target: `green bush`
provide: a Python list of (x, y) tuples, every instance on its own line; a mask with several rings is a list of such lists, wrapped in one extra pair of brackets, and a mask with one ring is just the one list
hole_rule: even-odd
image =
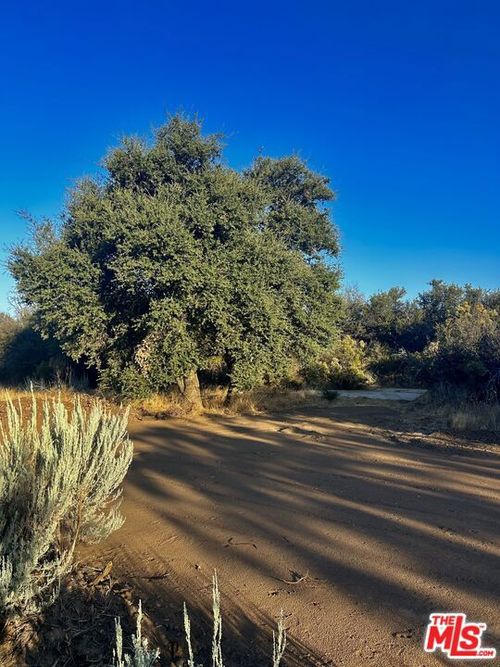
[(118, 510), (122, 482), (131, 461), (133, 447), (126, 434), (128, 413), (116, 415), (110, 413), (97, 401), (86, 411), (77, 398), (68, 410), (61, 400), (44, 400), (40, 415), (34, 397), (30, 417), (25, 419), (22, 404), (8, 403), (6, 423), (1, 424), (0, 471), (0, 613), (4, 616), (29, 613), (42, 607), (57, 595), (60, 579), (70, 570), (75, 547), (79, 541), (98, 542), (122, 525), (123, 519)]
[(388, 386), (403, 386), (424, 387), (429, 384), (430, 376), (430, 370), (433, 359), (432, 355), (426, 353), (414, 352), (413, 353), (402, 350), (398, 352), (393, 352), (386, 349), (384, 353), (375, 355), (370, 362), (370, 369), (374, 374), (381, 385)]
[(365, 342), (356, 340), (350, 336), (346, 336), (337, 340), (327, 348), (319, 352), (316, 356), (303, 370), (303, 375), (306, 383), (312, 386), (323, 388), (327, 387), (349, 389), (359, 388), (373, 383), (373, 377), (368, 368), (369, 362), (367, 355), (367, 347)]
[(498, 400), (500, 393), (500, 317), (497, 311), (486, 307), (480, 303), (476, 304), (463, 303), (459, 306), (454, 314), (447, 319), (438, 329), (437, 340), (432, 349), (434, 357), (431, 369), (432, 380), (436, 383), (444, 382), (465, 387), (470, 393), (482, 399), (491, 400)]
[(347, 290), (344, 295), (344, 332), (368, 343), (369, 369), (375, 373), (379, 382), (391, 385), (411, 385), (431, 387), (441, 384), (464, 388), (469, 395), (481, 400), (496, 401), (500, 395), (500, 290), (487, 290), (466, 285), (447, 284), (440, 280), (432, 280), (429, 289), (410, 301), (404, 299), (405, 293), (401, 288), (394, 288), (374, 295), (368, 299), (355, 290)]

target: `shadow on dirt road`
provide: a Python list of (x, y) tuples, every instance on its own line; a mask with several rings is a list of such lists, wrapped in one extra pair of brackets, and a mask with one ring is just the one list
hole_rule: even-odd
[(191, 607), (198, 643), (209, 643), (210, 578), (215, 567), (218, 571), (226, 626), (228, 665), (256, 665), (263, 651), (269, 656), (270, 632), (282, 607), (291, 641), (288, 664), (403, 667), (447, 664), (444, 658), (422, 652), (422, 636), (430, 611), (464, 611), (473, 619), (487, 623), (490, 631), (484, 643), (500, 648), (500, 623), (498, 602), (500, 459), (497, 452), (428, 449), (399, 444), (386, 435), (390, 425), (399, 430), (398, 409), (386, 406), (329, 406), (298, 409), (287, 415), (239, 417), (214, 416), (192, 421), (135, 421), (130, 428), (137, 450), (125, 489), (125, 526), (100, 548), (100, 556), (113, 559), (118, 572), (135, 583), (159, 626), (168, 633), (180, 625), (182, 600)]

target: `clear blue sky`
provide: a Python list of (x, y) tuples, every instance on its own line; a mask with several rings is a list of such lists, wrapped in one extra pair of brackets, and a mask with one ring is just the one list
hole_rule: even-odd
[[(66, 189), (77, 177), (94, 172), (101, 155), (125, 133), (146, 133), (168, 113), (181, 109), (203, 115), (206, 129), (228, 133), (227, 159), (236, 167), (247, 165), (259, 150), (274, 156), (297, 151), (317, 169), (329, 175), (339, 196), (333, 211), (342, 236), (344, 280), (368, 293), (400, 283), (414, 295), (433, 277), (491, 287), (499, 286), (500, 244), (500, 3), (496, 0), (347, 1), (293, 2), (180, 2), (176, 0), (37, 2), (3, 3), (0, 16), (0, 241), (4, 258), (6, 245), (24, 237), (24, 224), (14, 212), (24, 208), (36, 215), (54, 215), (60, 210)], [(0, 277), (0, 308), (5, 308), (12, 284), (5, 272)]]

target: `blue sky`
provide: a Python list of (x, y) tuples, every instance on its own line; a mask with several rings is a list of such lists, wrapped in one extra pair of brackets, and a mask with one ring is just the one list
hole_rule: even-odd
[[(499, 286), (500, 195), (500, 4), (495, 0), (458, 0), (314, 2), (180, 2), (176, 0), (37, 2), (4, 3), (0, 13), (0, 244), (4, 259), (7, 246), (25, 235), (25, 225), (14, 212), (25, 208), (35, 215), (56, 215), (63, 205), (65, 190), (80, 176), (95, 172), (102, 154), (125, 133), (147, 134), (166, 114), (180, 109), (203, 116), (207, 131), (224, 131), (228, 136), (227, 160), (235, 167), (246, 166), (259, 151), (275, 156), (298, 151), (312, 166), (330, 176), (338, 197), (333, 210), (342, 237), (342, 263), (346, 284), (356, 284), (367, 293), (403, 284), (413, 296), (433, 277), (461, 283), (469, 282), (491, 288)], [(12, 283), (4, 271), (0, 276), (0, 308), (5, 308)]]

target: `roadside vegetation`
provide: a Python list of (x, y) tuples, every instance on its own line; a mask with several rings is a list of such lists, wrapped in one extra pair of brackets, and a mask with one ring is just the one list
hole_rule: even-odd
[[(156, 648), (151, 648), (147, 639), (142, 637), (142, 606), (139, 602), (136, 624), (136, 631), (132, 638), (130, 652), (124, 652), (123, 635), (120, 620), (116, 618), (115, 625), (115, 646), (113, 653), (115, 667), (154, 667), (160, 657), (160, 651)], [(213, 667), (224, 667), (222, 644), (222, 619), (218, 581), (216, 572), (212, 580), (212, 600), (213, 628), (210, 658)], [(272, 651), (270, 663), (271, 667), (280, 667), (286, 648), (287, 638), (282, 612), (278, 620), (277, 630), (272, 632)], [(204, 667), (194, 656), (190, 618), (185, 602), (183, 618), (186, 649), (186, 659), (181, 662), (189, 667)]]
[[(51, 628), (64, 628), (64, 619), (53, 618), (51, 610), (58, 605), (59, 598), (94, 595), (92, 589), (109, 576), (111, 565), (88, 581), (78, 573), (81, 566), (75, 563), (75, 551), (81, 543), (99, 543), (123, 524), (124, 518), (119, 511), (122, 483), (132, 459), (133, 447), (127, 435), (128, 410), (107, 409), (104, 403), (95, 399), (84, 404), (80, 397), (42, 397), (33, 392), (28, 402), (21, 392), (17, 399), (6, 398), (6, 413), (0, 423), (0, 620), (1, 624), (0, 659), (4, 665), (52, 665), (51, 658), (44, 659), (37, 648), (47, 633), (45, 614), (49, 614)], [(107, 601), (103, 605), (100, 622), (105, 628), (97, 648), (100, 652), (98, 664), (119, 667), (152, 667), (159, 662), (160, 650), (149, 647), (147, 638), (142, 638), (142, 609), (139, 603), (135, 636), (124, 642), (121, 620), (118, 615), (112, 627)], [(213, 664), (222, 667), (222, 621), (218, 580), (213, 576), (213, 628), (212, 656)], [(286, 646), (286, 633), (281, 617), (274, 641), (272, 667), (279, 667)], [(94, 625), (82, 617), (77, 630), (62, 632), (70, 643), (83, 634), (92, 634)], [(189, 616), (185, 607), (184, 618), (188, 665), (195, 666)], [(55, 651), (49, 640), (43, 651)], [(93, 608), (99, 604), (99, 598), (91, 597)], [(115, 632), (115, 649), (109, 641)], [(115, 594), (110, 589), (107, 598)]]
[(312, 171), (297, 155), (278, 159), (258, 157), (249, 168), (238, 172), (224, 163), (222, 137), (203, 134), (200, 122), (176, 115), (156, 131), (152, 142), (129, 137), (104, 157), (104, 176), (83, 179), (71, 192), (60, 223), (32, 221), (31, 239), (12, 248), (8, 266), (17, 283), (21, 314), (15, 319), (5, 314), (0, 318), (0, 382), (15, 384), (33, 380), (91, 387), (122, 399), (151, 402), (153, 396), (165, 396), (196, 412), (203, 409), (202, 389), (213, 397), (222, 386), (226, 405), (243, 404), (255, 389), (357, 388), (377, 383), (435, 388), (444, 385), (476, 401), (497, 402), (500, 385), (500, 292), (432, 280), (428, 289), (410, 300), (400, 286), (366, 298), (355, 290), (340, 290), (338, 235), (327, 205), (334, 197), (327, 178)]
[(76, 546), (81, 542), (99, 542), (122, 525), (123, 519), (118, 510), (122, 482), (132, 459), (132, 445), (127, 436), (127, 412), (115, 416), (96, 401), (87, 411), (77, 398), (68, 409), (61, 400), (44, 401), (40, 407), (33, 395), (29, 416), (24, 413), (23, 403), (8, 401), (6, 418), (1, 425), (0, 478), (0, 613), (4, 619), (18, 617), (43, 609), (57, 594), (61, 580), (71, 569)]
[(433, 279), (428, 289), (412, 300), (405, 299), (405, 289), (397, 288), (373, 295), (368, 300), (354, 290), (345, 292), (344, 331), (365, 346), (364, 362), (378, 382), (385, 385), (422, 387), (430, 390), (423, 408), (446, 417), (449, 427), (460, 430), (485, 430), (498, 431), (500, 418), (500, 290), (486, 290), (468, 285), (463, 287)]
[(451, 390), (465, 392), (479, 400), (496, 401), (500, 387), (500, 290), (490, 291), (468, 285), (462, 287), (433, 279), (428, 289), (412, 300), (406, 300), (404, 288), (393, 288), (366, 299), (354, 290), (346, 291), (344, 329), (346, 333), (365, 343), (370, 370), (384, 383), (414, 385), (433, 388), (446, 386)]
[[(72, 359), (50, 333), (41, 334), (37, 315), (25, 310), (16, 318), (3, 313), (0, 318), (0, 382), (11, 391), (27, 390), (31, 384), (40, 389), (53, 387), (95, 393), (102, 397), (128, 401), (132, 408), (143, 414), (161, 417), (183, 416), (194, 410), (244, 412), (277, 409), (314, 400), (314, 391), (384, 386), (411, 386), (430, 389), (432, 406), (442, 414), (447, 414), (452, 428), (498, 430), (500, 377), (500, 292), (450, 284), (435, 280), (414, 300), (406, 300), (404, 289), (396, 288), (366, 298), (351, 289), (335, 294), (338, 310), (327, 343), (311, 342), (307, 355), (297, 356), (291, 348), (278, 375), (264, 374), (259, 381), (231, 388), (230, 370), (221, 356), (211, 358), (207, 367), (195, 373), (195, 398), (186, 396), (185, 378), (149, 386), (148, 376), (137, 379), (138, 370), (134, 367), (133, 376), (142, 389), (136, 392), (130, 385), (123, 395), (120, 384), (114, 387), (101, 378), (101, 370), (82, 358)], [(130, 368), (123, 371), (130, 380)]]

